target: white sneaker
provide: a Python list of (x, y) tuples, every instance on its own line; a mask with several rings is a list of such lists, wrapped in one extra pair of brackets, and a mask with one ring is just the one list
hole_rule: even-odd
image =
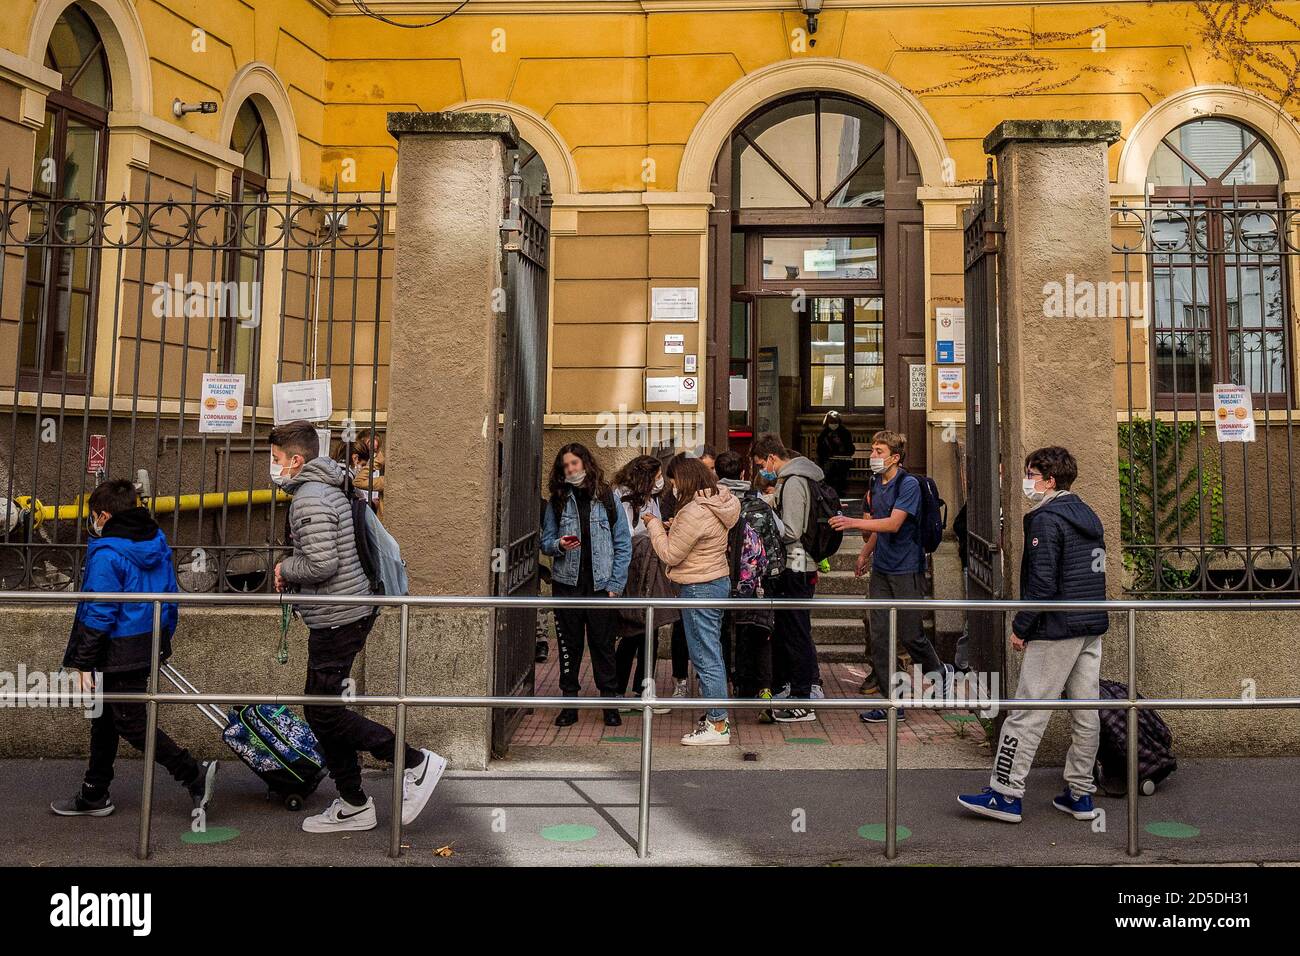
[(824, 691), (822, 686), (818, 684), (812, 684), (810, 692), (810, 699), (825, 699)]
[(675, 680), (675, 686), (671, 696), (675, 698), (689, 698), (689, 679)]
[(420, 749), (425, 756), (424, 761), (416, 767), (405, 770), (403, 784), (402, 821), (405, 826), (413, 823), (425, 807), (447, 766), (447, 762), (445, 758), (427, 749)]
[(689, 746), (709, 746), (730, 745), (730, 734), (729, 721), (723, 720), (720, 731), (713, 721), (706, 719), (699, 722), (695, 730), (681, 738), (681, 744)]
[(359, 808), (349, 804), (341, 798), (336, 798), (325, 811), (317, 815), (306, 817), (301, 824), (304, 832), (319, 833), (371, 830), (377, 826), (377, 819), (373, 798), (367, 797), (366, 803)]
[(780, 691), (772, 696), (775, 699), (785, 699), (790, 697), (791, 693), (791, 683), (786, 683)]

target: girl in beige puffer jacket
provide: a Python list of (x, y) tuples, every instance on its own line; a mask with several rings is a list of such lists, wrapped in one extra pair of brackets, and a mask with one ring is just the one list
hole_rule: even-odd
[[(730, 593), (730, 576), (727, 552), (729, 531), (740, 517), (740, 502), (727, 488), (718, 486), (711, 472), (700, 460), (679, 454), (670, 461), (665, 472), (680, 505), (668, 530), (659, 518), (648, 513), (642, 516), (656, 553), (667, 567), (668, 578), (680, 584), (681, 598), (726, 600)], [(722, 608), (682, 608), (682, 617), (690, 657), (695, 666), (702, 697), (724, 699), (728, 694), (728, 683), (721, 645)], [(730, 739), (726, 709), (712, 708), (694, 731), (681, 739), (684, 745), (729, 745)]]

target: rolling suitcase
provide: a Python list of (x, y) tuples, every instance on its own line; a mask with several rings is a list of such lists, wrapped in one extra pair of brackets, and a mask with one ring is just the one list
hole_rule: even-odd
[[(1138, 710), (1138, 776), (1140, 794), (1149, 795), (1177, 768), (1170, 728), (1154, 709)], [(1102, 792), (1109, 796), (1122, 796), (1127, 794), (1126, 760), (1127, 718), (1125, 710), (1100, 710), (1101, 737), (1094, 775)], [(1124, 684), (1104, 679), (1099, 681), (1100, 699), (1125, 700), (1128, 696), (1128, 689)]]
[[(305, 799), (314, 792), (325, 775), (324, 760), (314, 733), (306, 723), (286, 706), (270, 704), (234, 706), (225, 714), (214, 704), (195, 704), (196, 708), (219, 728), (226, 745), (268, 785), (268, 796), (282, 800), (286, 808), (293, 811), (301, 810)], [(159, 671), (182, 695), (200, 692), (172, 664), (164, 664)]]

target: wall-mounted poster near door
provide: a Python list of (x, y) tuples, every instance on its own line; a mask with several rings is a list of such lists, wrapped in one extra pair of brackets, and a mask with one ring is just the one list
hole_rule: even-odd
[(780, 433), (780, 404), (778, 347), (761, 347), (758, 354), (758, 376), (755, 426), (759, 433), (773, 432)]

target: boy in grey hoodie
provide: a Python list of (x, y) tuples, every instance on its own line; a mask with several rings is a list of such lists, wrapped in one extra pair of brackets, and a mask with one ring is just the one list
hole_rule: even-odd
[[(811, 483), (824, 480), (824, 471), (812, 461), (786, 448), (779, 435), (769, 433), (758, 436), (749, 450), (754, 466), (762, 478), (776, 483), (776, 510), (784, 526), (783, 540), (786, 546), (786, 567), (775, 583), (775, 596), (792, 599), (808, 599), (814, 597), (818, 562), (805, 552), (802, 541), (811, 513), (812, 502)], [(811, 612), (807, 610), (776, 610), (775, 615), (774, 642), (774, 671), (783, 663), (790, 681), (790, 699), (806, 699), (812, 696), (814, 684), (821, 684), (811, 625)], [(803, 706), (773, 711), (773, 717), (779, 722), (803, 722), (816, 720), (815, 710)]]

